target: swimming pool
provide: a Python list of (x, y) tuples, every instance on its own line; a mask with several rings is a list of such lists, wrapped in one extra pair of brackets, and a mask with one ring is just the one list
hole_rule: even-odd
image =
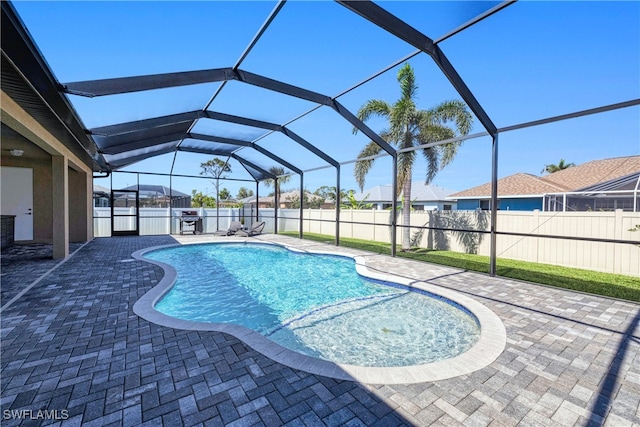
[[(494, 339), (487, 353), (487, 337), (496, 337), (484, 327), (493, 325), (481, 306), (476, 307), (469, 301), (428, 291), (419, 283), (368, 271), (362, 259), (334, 255), (299, 253), (276, 244), (219, 243), (184, 245), (137, 253), (133, 256), (165, 267), (164, 283), (137, 302), (133, 309), (137, 314), (156, 323), (185, 329), (216, 330), (231, 333), (267, 356), (293, 367), (338, 378), (358, 378), (375, 383), (413, 382), (450, 377), (475, 369), (502, 351)], [(471, 303), (473, 310), (465, 308)]]
[(146, 254), (147, 258), (173, 265), (179, 276), (174, 286), (155, 306), (157, 310), (170, 316), (186, 320), (237, 324), (249, 328), (294, 351), (331, 361), (362, 366), (409, 366), (457, 356), (474, 345), (480, 335), (477, 320), (469, 313), (447, 300), (409, 290), (398, 285), (380, 283), (358, 275), (352, 258), (294, 252), (282, 247), (242, 243), (191, 245), (154, 251)]

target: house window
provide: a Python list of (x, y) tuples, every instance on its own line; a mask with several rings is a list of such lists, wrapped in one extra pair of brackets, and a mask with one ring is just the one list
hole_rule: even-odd
[(452, 205), (450, 204), (444, 204), (443, 206), (443, 210), (446, 211), (451, 211), (452, 209)]
[[(480, 209), (483, 210), (491, 210), (491, 200), (489, 199), (485, 200), (480, 200)], [(498, 200), (498, 202), (497, 209), (500, 210), (500, 200)]]
[(425, 210), (423, 205), (412, 205), (413, 210), (418, 211), (423, 211)]

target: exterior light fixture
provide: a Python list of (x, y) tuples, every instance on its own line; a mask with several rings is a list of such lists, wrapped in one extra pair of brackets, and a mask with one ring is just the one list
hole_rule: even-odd
[(19, 157), (23, 155), (25, 151), (17, 149), (12, 149), (11, 148), (10, 153), (12, 156)]

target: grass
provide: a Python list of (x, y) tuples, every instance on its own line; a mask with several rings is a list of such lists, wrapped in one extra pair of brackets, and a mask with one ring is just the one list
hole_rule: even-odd
[[(498, 258), (496, 262), (497, 272), (499, 276), (542, 284), (599, 295), (640, 302), (640, 278), (636, 277), (544, 264)], [(489, 273), (489, 257), (478, 255), (418, 248), (405, 252), (398, 245), (396, 255), (400, 257), (409, 258), (414, 260), (450, 266), (466, 270), (484, 273)], [(353, 248), (378, 253), (390, 255), (391, 244), (386, 243), (347, 238), (340, 238), (340, 246)], [(328, 243), (334, 243), (334, 236), (305, 233), (304, 239)], [(283, 232), (282, 234), (298, 237), (296, 232)]]

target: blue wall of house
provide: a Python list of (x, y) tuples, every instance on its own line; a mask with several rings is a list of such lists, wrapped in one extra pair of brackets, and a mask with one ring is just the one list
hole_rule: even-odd
[(537, 209), (542, 211), (542, 200), (540, 196), (535, 198), (506, 199), (501, 199), (500, 209), (503, 210), (530, 211)]
[(479, 208), (480, 207), (479, 200), (477, 199), (463, 199), (457, 201), (457, 210), (475, 210)]
[[(499, 199), (499, 209), (502, 210), (528, 211), (532, 211), (536, 209), (542, 210), (542, 197), (536, 197), (534, 198), (513, 198)], [(474, 210), (480, 208), (480, 199), (466, 199), (457, 201), (457, 210)]]

